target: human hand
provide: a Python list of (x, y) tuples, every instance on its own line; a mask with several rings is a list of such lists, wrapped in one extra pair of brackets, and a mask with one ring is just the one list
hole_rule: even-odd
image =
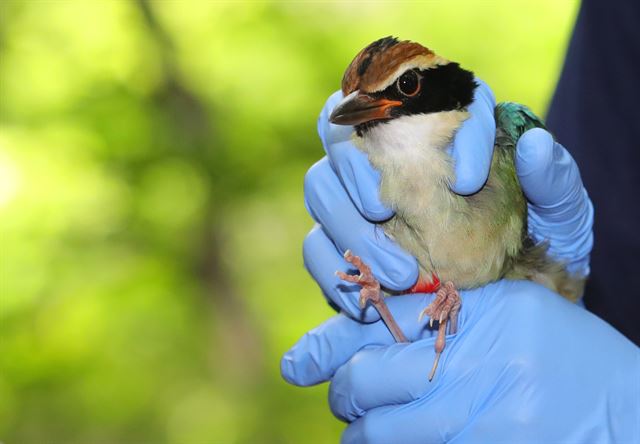
[(536, 242), (548, 242), (549, 246), (548, 253), (566, 263), (568, 271), (584, 276), (589, 274), (589, 263), (590, 253), (593, 246), (593, 223), (594, 213), (592, 204), (583, 185), (577, 164), (565, 148), (554, 140), (550, 133), (542, 129), (536, 128), (525, 132), (518, 141), (515, 161), (517, 173), (523, 190), (528, 200), (528, 225), (529, 233)]
[[(318, 132), (328, 155), (310, 169), (305, 179), (305, 203), (309, 212), (318, 223), (305, 239), (304, 248), (305, 265), (329, 300), (350, 315), (363, 321), (370, 322), (380, 319), (378, 313), (370, 305), (363, 313), (358, 304), (358, 292), (335, 276), (336, 269), (346, 271), (350, 267), (341, 255), (346, 249), (350, 249), (370, 266), (377, 279), (387, 288), (395, 290), (407, 289), (414, 284), (418, 276), (418, 268), (415, 259), (387, 237), (375, 224), (393, 216), (393, 212), (380, 201), (378, 194), (380, 175), (370, 164), (366, 155), (357, 149), (351, 142), (352, 127), (331, 124), (327, 117), (343, 97), (340, 91), (329, 98), (322, 111), (318, 121)], [(469, 109), (471, 115), (456, 134), (450, 152), (455, 162), (456, 181), (452, 186), (452, 190), (460, 194), (471, 194), (479, 190), (487, 179), (492, 156), (495, 133), (495, 122), (494, 115), (495, 99), (487, 84), (476, 78), (479, 85)]]
[(411, 343), (395, 343), (384, 323), (361, 324), (341, 313), (305, 335), (284, 356), (281, 365), (282, 376), (292, 384), (307, 386), (331, 380), (329, 399), (333, 414), (350, 423), (343, 435), (343, 442), (398, 443), (459, 441), (466, 442), (639, 442), (640, 350), (602, 320), (537, 284), (526, 281), (500, 281), (479, 289), (460, 292), (463, 300), (457, 335), (449, 335), (434, 381), (426, 379), (434, 359), (435, 332), (416, 320), (417, 314), (432, 301), (433, 295), (407, 295), (386, 300), (390, 309)]

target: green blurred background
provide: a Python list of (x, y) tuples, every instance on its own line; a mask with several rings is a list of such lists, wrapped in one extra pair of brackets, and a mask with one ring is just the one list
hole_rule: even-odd
[(327, 96), (338, 88), (342, 73), (356, 52), (374, 39), (391, 34), (418, 41), (470, 69), (492, 86), (498, 98), (524, 102), (543, 115), (555, 85), (578, 5), (575, 1), (444, 1), (387, 3), (289, 2), (5, 1), (0, 2), (0, 441), (6, 443), (267, 443), (336, 442), (344, 425), (333, 418), (326, 405), (326, 385), (305, 389), (288, 386), (279, 376), (279, 357), (300, 335), (333, 314), (301, 264), (301, 243), (312, 223), (302, 204), (303, 173), (324, 153), (314, 130), (317, 116)]

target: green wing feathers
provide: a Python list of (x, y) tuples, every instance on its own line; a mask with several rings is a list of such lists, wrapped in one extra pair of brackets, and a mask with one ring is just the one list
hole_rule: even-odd
[[(584, 287), (585, 279), (580, 276), (573, 276), (566, 271), (565, 264), (549, 256), (547, 252), (547, 243), (535, 245), (528, 235), (525, 223), (524, 239), (521, 249), (507, 268), (505, 277), (511, 279), (528, 279), (543, 285), (570, 300), (574, 301), (581, 297)], [(509, 153), (512, 161), (518, 139), (528, 130), (534, 128), (541, 128), (546, 129), (544, 123), (526, 106), (511, 102), (498, 103), (495, 109), (496, 129), (496, 147), (504, 148)]]
[(547, 129), (541, 119), (536, 116), (527, 106), (512, 102), (503, 102), (498, 104), (495, 108), (496, 127), (510, 137), (514, 145), (523, 133), (532, 128), (540, 128)]

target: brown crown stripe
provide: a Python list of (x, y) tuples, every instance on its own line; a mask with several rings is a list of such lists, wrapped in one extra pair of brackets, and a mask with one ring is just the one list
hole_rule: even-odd
[(372, 86), (380, 84), (398, 68), (403, 63), (417, 56), (423, 56), (434, 55), (433, 51), (417, 43), (409, 41), (400, 41), (391, 37), (386, 37), (370, 44), (358, 53), (345, 72), (342, 83), (342, 88), (344, 96), (358, 89), (364, 91), (370, 90)]

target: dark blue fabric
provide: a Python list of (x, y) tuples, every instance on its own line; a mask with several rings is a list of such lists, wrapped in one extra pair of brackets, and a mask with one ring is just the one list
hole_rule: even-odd
[(640, 4), (639, 0), (585, 0), (581, 6), (560, 79), (547, 117), (547, 125), (558, 141), (570, 151), (579, 165), (584, 183), (594, 204), (595, 212), (595, 244), (591, 261), (592, 272), (585, 295), (586, 307), (607, 321), (640, 346)]

